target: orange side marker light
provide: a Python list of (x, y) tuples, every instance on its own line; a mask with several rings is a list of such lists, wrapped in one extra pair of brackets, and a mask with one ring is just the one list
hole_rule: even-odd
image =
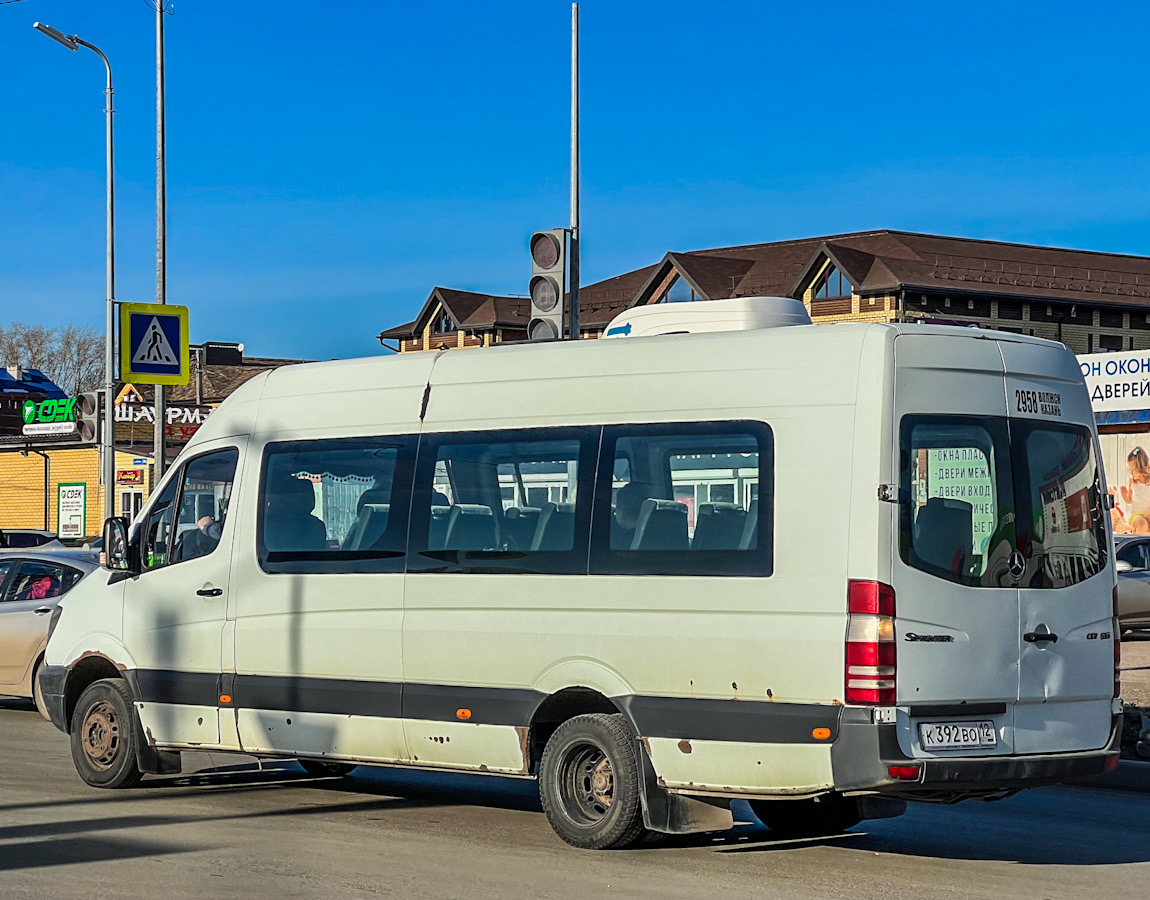
[(458, 719), (465, 720), (470, 719), (472, 714), (470, 710), (465, 708), (461, 708), (456, 710), (456, 715)]
[(232, 695), (222, 694), (219, 698), (220, 703), (225, 704), (230, 704), (232, 701)]
[(825, 740), (831, 737), (831, 729), (824, 727), (823, 727), (813, 729), (812, 734), (813, 738), (820, 740)]

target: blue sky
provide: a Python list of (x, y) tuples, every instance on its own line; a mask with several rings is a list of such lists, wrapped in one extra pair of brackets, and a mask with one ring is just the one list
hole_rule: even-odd
[[(582, 4), (584, 284), (656, 261), (665, 252), (884, 227), (1150, 255), (1150, 158), (1142, 45), (1150, 11), (1144, 4), (968, 3), (964, 5), (586, 0)], [(322, 358), (379, 354), (375, 333), (413, 317), (434, 285), (504, 293), (525, 292), (530, 272), (525, 243), (532, 230), (566, 224), (570, 4), (564, 0), (524, 0), (241, 4), (219, 0), (180, 0), (166, 24), (169, 205), (169, 301), (190, 306), (193, 340), (242, 340), (251, 354)], [(104, 288), (103, 68), (90, 51), (70, 52), (31, 29), (40, 20), (99, 45), (112, 59), (116, 84), (118, 298), (146, 302), (154, 297), (154, 15), (143, 0), (25, 0), (0, 6), (0, 73), (9, 88), (0, 136), (0, 319), (102, 325)]]

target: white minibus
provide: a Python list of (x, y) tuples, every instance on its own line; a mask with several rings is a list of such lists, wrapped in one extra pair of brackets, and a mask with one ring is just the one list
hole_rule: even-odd
[(258, 376), (236, 391), (200, 428), (130, 527), (122, 518), (106, 523), (107, 566), (72, 591), (55, 614), (40, 686), (54, 724), (69, 735), (75, 767), (89, 785), (116, 788), (180, 769), (180, 750), (213, 750), (297, 760), (310, 773), (337, 775), (364, 764), (489, 773), (538, 780), (542, 805), (556, 833), (575, 847), (628, 847), (650, 831), (676, 833), (731, 828), (731, 800), (747, 799), (760, 820), (781, 834), (827, 833), (904, 810), (905, 802), (1003, 798), (1023, 788), (1097, 775), (1117, 764), (1120, 716), (1109, 508), (1088, 396), (1075, 357), (1062, 345), (1028, 337), (952, 327), (880, 324), (800, 325), (791, 300), (758, 300), (786, 314), (712, 328), (706, 303), (674, 311), (673, 334), (652, 334), (637, 309), (610, 340), (517, 345), (290, 366)]

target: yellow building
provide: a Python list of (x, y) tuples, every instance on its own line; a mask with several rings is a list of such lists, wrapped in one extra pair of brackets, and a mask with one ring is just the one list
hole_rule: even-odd
[[(100, 453), (96, 446), (66, 449), (30, 450), (27, 455), (14, 451), (0, 452), (0, 529), (28, 528), (49, 530), (60, 533), (59, 508), (60, 485), (84, 485), (84, 517), (77, 527), (81, 536), (97, 536), (102, 530), (105, 492), (100, 476)], [(146, 499), (151, 481), (151, 459), (136, 457), (129, 453), (116, 452), (116, 471), (126, 483), (115, 485), (115, 508), (118, 514), (133, 515)]]

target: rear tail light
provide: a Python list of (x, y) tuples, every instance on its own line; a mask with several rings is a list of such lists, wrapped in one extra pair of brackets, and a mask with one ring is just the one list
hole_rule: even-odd
[(847, 704), (866, 705), (891, 705), (895, 704), (896, 648), (894, 629), (895, 597), (893, 588), (879, 581), (848, 581), (848, 623), (846, 649), (845, 696)]
[(889, 766), (888, 771), (889, 777), (895, 780), (911, 780), (915, 781), (919, 780), (921, 772), (921, 767), (916, 765), (902, 765), (900, 766)]
[(1116, 584), (1112, 591), (1113, 603), (1112, 638), (1114, 651), (1114, 674), (1113, 697), (1118, 699), (1121, 695), (1121, 652), (1120, 629), (1118, 615), (1118, 588)]

